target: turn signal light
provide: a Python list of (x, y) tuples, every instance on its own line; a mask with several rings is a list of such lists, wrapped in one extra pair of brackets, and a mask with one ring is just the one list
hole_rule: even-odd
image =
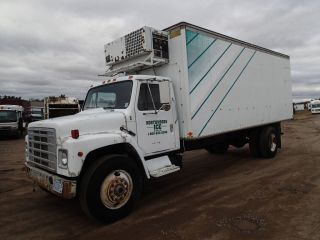
[(73, 130), (71, 130), (71, 137), (74, 139), (78, 139), (79, 137), (79, 130), (77, 129)]

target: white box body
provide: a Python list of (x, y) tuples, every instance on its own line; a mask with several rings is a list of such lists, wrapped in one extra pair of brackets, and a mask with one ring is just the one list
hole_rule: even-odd
[(167, 29), (170, 33), (169, 44), (169, 63), (153, 69), (143, 70), (137, 73), (165, 76), (172, 79), (176, 96), (180, 129), (180, 138), (193, 138), (206, 137), (281, 121), (292, 118), (293, 111), (292, 106), (292, 93), (290, 69), (290, 60), (288, 56), (278, 53), (191, 25), (182, 23)]

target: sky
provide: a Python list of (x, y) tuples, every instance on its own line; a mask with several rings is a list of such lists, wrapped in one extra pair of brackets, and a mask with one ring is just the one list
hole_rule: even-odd
[(176, 23), (184, 21), (270, 49), (290, 55), (291, 61), (291, 73), (293, 85), (293, 99), (320, 97), (320, 0), (268, 0), (244, 0), (240, 1), (232, 0), (174, 0), (163, 0), (159, 1), (147, 0), (132, 1), (86, 0), (0, 0), (0, 95), (13, 95), (25, 98), (41, 98), (47, 96), (56, 96), (61, 94), (84, 99), (86, 92), (92, 84), (104, 80), (97, 75), (105, 72), (104, 44), (143, 26), (149, 26), (159, 29), (163, 29)]

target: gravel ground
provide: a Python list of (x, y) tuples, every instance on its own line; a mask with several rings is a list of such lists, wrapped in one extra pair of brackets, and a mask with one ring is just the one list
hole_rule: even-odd
[(126, 218), (111, 225), (102, 225), (90, 220), (81, 212), (79, 204), (76, 200), (63, 200), (48, 194), (37, 188), (33, 192), (33, 185), (24, 172), (24, 139), (0, 139), (0, 239), (148, 239), (282, 239), (316, 239), (320, 239), (320, 213), (319, 209), (320, 195), (320, 115), (311, 115), (307, 113), (298, 113), (294, 120), (283, 122), (283, 146), (274, 160), (262, 160), (251, 157), (247, 146), (240, 149), (231, 148), (225, 155), (211, 155), (204, 150), (200, 150), (186, 153), (184, 157), (184, 168), (178, 173), (149, 182), (141, 199), (134, 212)]

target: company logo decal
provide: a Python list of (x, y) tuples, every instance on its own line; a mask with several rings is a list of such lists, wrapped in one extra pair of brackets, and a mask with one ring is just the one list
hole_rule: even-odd
[(162, 134), (167, 134), (168, 130), (167, 129), (167, 120), (149, 120), (151, 121), (146, 121), (146, 123), (148, 130), (148, 136), (150, 136)]

